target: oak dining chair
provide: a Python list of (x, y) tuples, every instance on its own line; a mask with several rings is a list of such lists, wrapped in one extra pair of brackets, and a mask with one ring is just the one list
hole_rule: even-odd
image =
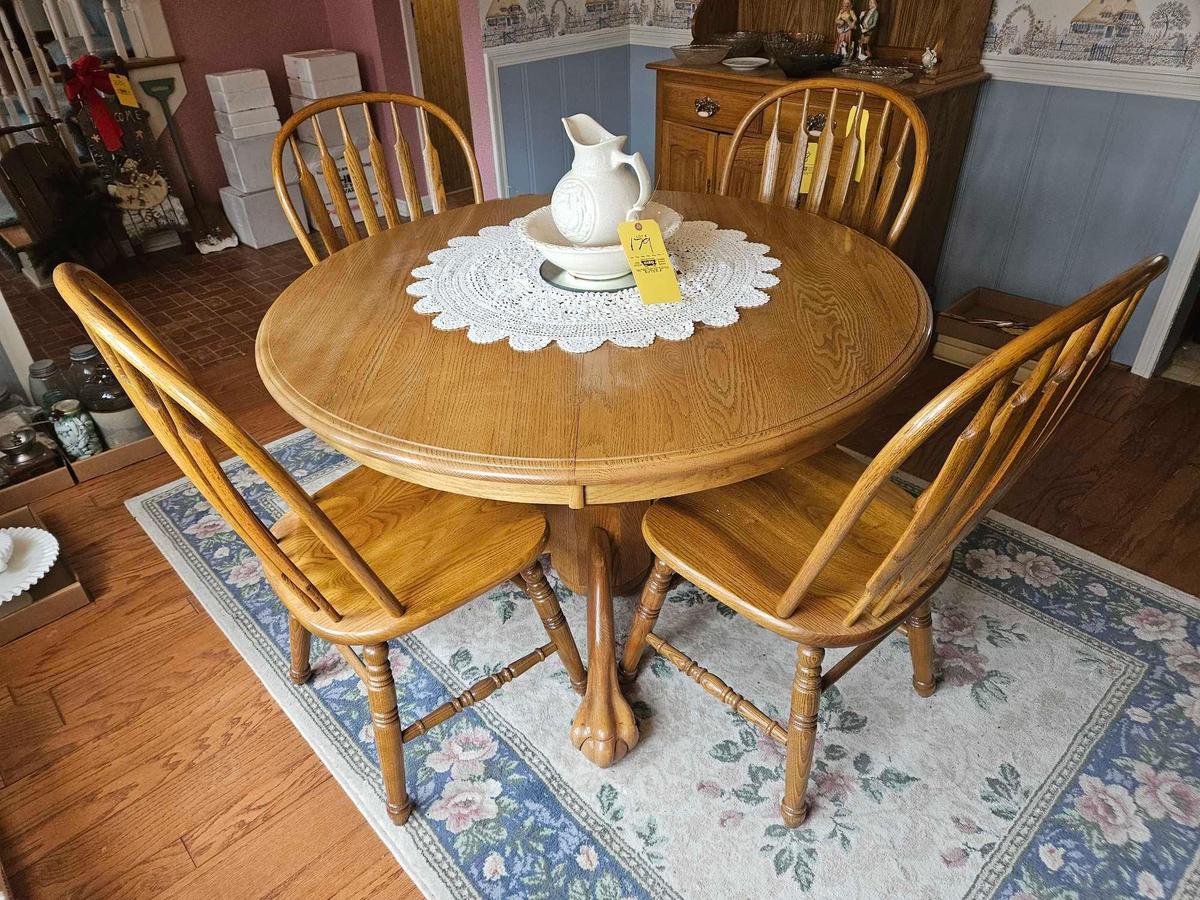
[[(733, 176), (746, 135), (765, 112), (771, 127), (763, 147), (759, 183), (754, 197), (764, 202), (802, 208), (849, 226), (893, 248), (911, 216), (923, 184), (929, 158), (929, 137), (925, 117), (911, 99), (886, 85), (840, 78), (813, 78), (778, 88), (764, 95), (739, 121), (724, 161), (718, 193), (727, 196), (733, 187)], [(799, 116), (793, 129), (781, 124), (799, 103)], [(897, 198), (897, 190), (908, 174), (904, 192)]]
[[(538, 560), (547, 539), (547, 525), (538, 507), (450, 494), (414, 485), (361, 466), (310, 496), (272, 456), (229, 417), (197, 385), (187, 371), (112, 287), (89, 269), (65, 263), (55, 270), (53, 282), (76, 314), (149, 425), (178, 466), (259, 558), (266, 576), (289, 613), (291, 680), (302, 684), (310, 678), (311, 635), (317, 634), (331, 643), (365, 684), (390, 817), (399, 825), (407, 821), (413, 807), (406, 786), (402, 744), (425, 733), (557, 652), (577, 693), (583, 693), (586, 677), (576, 644)], [(510, 578), (528, 593), (550, 641), (470, 686), (466, 691), (404, 727), (399, 720), (388, 642), (441, 617)], [(291, 510), (269, 528), (259, 520), (225, 473), (205, 436), (233, 451), (274, 489)]]
[[(357, 92), (317, 100), (293, 114), (282, 126), (272, 149), (272, 172), (275, 189), (287, 219), (313, 265), (322, 257), (289, 193), (286, 154), (297, 170), (301, 194), (326, 256), (362, 238), (399, 225), (402, 219), (392, 181), (392, 163), (399, 177), (409, 221), (423, 217), (422, 199), (413, 156), (402, 127), (400, 109), (415, 109), (422, 139), (421, 154), (426, 174), (432, 211), (439, 214), (448, 207), (440, 157), (430, 137), (431, 119), (448, 129), (464, 155), (475, 204), (483, 201), (482, 183), (473, 148), (458, 123), (442, 107), (420, 97), (395, 92)], [(329, 199), (323, 197), (315, 175), (302, 151), (297, 132), (314, 139), (319, 172)], [(391, 130), (390, 155), (380, 137), (380, 127), (371, 110), (380, 111), (379, 121)], [(332, 110), (337, 121), (337, 132), (327, 135), (321, 123)], [(370, 175), (362, 157), (365, 150), (370, 166)], [(369, 176), (373, 174), (378, 191), (373, 191)], [(355, 130), (365, 145), (355, 145)], [(326, 203), (333, 206), (335, 223)]]
[[(756, 479), (656, 502), (643, 518), (643, 534), (656, 558), (637, 607), (621, 664), (621, 676), (634, 678), (646, 644), (787, 749), (781, 813), (787, 826), (796, 827), (807, 817), (806, 789), (811, 769), (820, 696), (893, 631), (905, 624), (917, 694), (928, 697), (936, 689), (929, 595), (946, 576), (955, 546), (986, 514), (1044, 446), (1091, 377), (1104, 364), (1147, 287), (1166, 268), (1165, 256), (1145, 259), (1016, 338), (966, 372), (922, 408), (868, 463), (836, 447)], [(676, 572), (739, 614), (798, 644), (788, 724), (776, 721), (652, 630)], [(892, 480), (904, 462), (936, 433), (961, 415), (970, 419), (954, 441), (935, 478), (915, 500)], [(827, 671), (821, 672), (826, 648), (853, 648)], [(1031, 360), (1033, 371), (1019, 386), (1012, 383), (1016, 371)]]

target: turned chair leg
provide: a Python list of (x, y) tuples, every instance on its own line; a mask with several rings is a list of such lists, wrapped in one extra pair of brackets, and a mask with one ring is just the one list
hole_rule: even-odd
[(806, 794), (813, 758), (817, 720), (821, 694), (821, 668), (825, 649), (799, 646), (798, 659), (793, 683), (786, 755), (785, 788), (781, 808), (784, 823), (791, 828), (797, 827), (803, 823), (808, 813)]
[(933, 694), (936, 688), (934, 668), (934, 649), (932, 631), (932, 620), (929, 601), (918, 605), (906, 619), (908, 641), (913, 670), (912, 684), (920, 697), (927, 697)]
[(540, 619), (568, 674), (572, 688), (577, 694), (584, 695), (586, 688), (587, 678), (577, 645), (554, 592), (547, 580), (539, 562), (535, 561), (520, 573), (524, 590), (532, 599)]
[(289, 674), (290, 680), (297, 684), (305, 684), (311, 677), (312, 672), (310, 663), (311, 649), (311, 635), (294, 615), (289, 614), (290, 656), (290, 669)]
[(367, 690), (375, 741), (386, 793), (388, 814), (395, 824), (404, 825), (412, 812), (412, 803), (406, 788), (401, 726), (397, 708), (396, 691), (389, 659), (388, 643), (364, 645), (363, 658), (367, 674)]
[(630, 634), (625, 646), (622, 660), (619, 669), (619, 675), (623, 681), (630, 682), (637, 678), (639, 664), (647, 642), (647, 637), (651, 632), (663, 605), (674, 575), (673, 570), (660, 559), (656, 559), (652, 570), (645, 585), (633, 617)]

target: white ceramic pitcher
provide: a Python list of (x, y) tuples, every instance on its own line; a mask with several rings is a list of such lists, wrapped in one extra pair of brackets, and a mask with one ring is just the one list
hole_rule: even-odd
[(553, 220), (561, 235), (576, 246), (610, 246), (618, 243), (617, 224), (640, 217), (652, 191), (650, 176), (640, 153), (628, 154), (622, 152), (626, 137), (613, 135), (587, 114), (577, 114), (561, 120), (574, 149), (572, 168), (558, 183), (552, 195), (551, 212)]

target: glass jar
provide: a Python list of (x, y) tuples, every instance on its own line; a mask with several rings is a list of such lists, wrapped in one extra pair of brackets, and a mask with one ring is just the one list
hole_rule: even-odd
[(48, 409), (43, 403), (43, 397), (49, 391), (62, 391), (64, 396), (68, 397), (72, 395), (71, 387), (66, 376), (52, 359), (42, 359), (31, 363), (29, 369), (29, 379), (30, 397), (33, 404)]
[(94, 421), (106, 447), (110, 449), (150, 436), (151, 432), (113, 372), (104, 362), (100, 361), (91, 377), (80, 388), (80, 399)]
[(104, 450), (94, 422), (78, 399), (65, 399), (54, 404), (51, 411), (51, 417), (55, 433), (62, 447), (72, 461), (88, 458)]
[(74, 391), (73, 396), (78, 396), (78, 392), (95, 371), (97, 365), (101, 363), (102, 359), (99, 352), (95, 346), (89, 343), (72, 346), (69, 351), (70, 365), (66, 373), (67, 379)]

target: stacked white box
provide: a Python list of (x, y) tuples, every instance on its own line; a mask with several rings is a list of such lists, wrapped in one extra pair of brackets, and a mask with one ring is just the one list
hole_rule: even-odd
[[(263, 69), (240, 69), (227, 72), (207, 74), (206, 80), (214, 106), (214, 116), (219, 132), (216, 139), (229, 182), (220, 192), (223, 207), (241, 241), (253, 247), (261, 248), (292, 238), (293, 233), (275, 193), (271, 171), (271, 155), (274, 139), (280, 128), (279, 115), (274, 103), (266, 73)], [(285, 171), (293, 203), (303, 217), (302, 197), (295, 183), (298, 179), (294, 163), (287, 154), (284, 158)]]
[[(222, 205), (240, 240), (251, 247), (262, 248), (291, 239), (295, 236), (273, 188), (245, 194), (229, 186), (220, 189)], [(302, 198), (298, 185), (289, 183), (288, 192), (293, 205), (303, 218), (303, 207)]]
[[(362, 90), (356, 56), (353, 52), (328, 49), (322, 49), (283, 55), (290, 91), (290, 102), (293, 113), (300, 111), (315, 100)], [(316, 116), (321, 133), (328, 147), (341, 146), (344, 142), (336, 111), (330, 110)], [(345, 107), (342, 111), (353, 141), (359, 147), (365, 146), (367, 139), (366, 121), (361, 107)], [(302, 142), (316, 144), (316, 134), (311, 120), (303, 123), (297, 131)]]

